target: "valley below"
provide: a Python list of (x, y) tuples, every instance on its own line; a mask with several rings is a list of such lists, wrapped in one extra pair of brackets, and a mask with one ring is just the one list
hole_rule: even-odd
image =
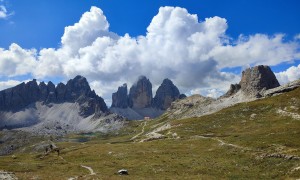
[(293, 0), (253, 1), (122, 1), (118, 0), (52, 1), (0, 0), (0, 176), (0, 180), (200, 180), (300, 180), (300, 1)]
[[(0, 157), (0, 175), (6, 175), (20, 179), (296, 179), (300, 177), (300, 122), (298, 117), (300, 113), (300, 89), (298, 88), (292, 91), (276, 96), (264, 98), (249, 102), (240, 103), (223, 109), (217, 112), (199, 117), (193, 117), (182, 119), (169, 118), (167, 113), (155, 119), (139, 121), (126, 121), (124, 127), (118, 130), (107, 133), (94, 132), (88, 133), (70, 134), (62, 137), (58, 136), (40, 136), (14, 130), (1, 131), (1, 149), (15, 143), (23, 143), (8, 154)], [(59, 155), (55, 152), (45, 153), (45, 147), (52, 143), (60, 149)], [(127, 169), (129, 175), (120, 176), (117, 172), (121, 169)], [(5, 136), (14, 138), (5, 140)]]

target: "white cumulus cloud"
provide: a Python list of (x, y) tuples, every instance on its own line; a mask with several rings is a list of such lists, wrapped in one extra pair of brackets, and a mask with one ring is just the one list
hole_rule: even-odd
[[(40, 79), (55, 77), (72, 78), (78, 74), (85, 76), (89, 81), (94, 89), (107, 100), (111, 98), (111, 92), (117, 90), (117, 86), (126, 82), (131, 85), (139, 75), (146, 75), (156, 88), (164, 78), (170, 78), (179, 88), (183, 93), (198, 92), (214, 97), (218, 96), (229, 88), (229, 83), (238, 83), (240, 76), (230, 73), (220, 72), (222, 68), (231, 67), (236, 67), (260, 64), (276, 65), (282, 62), (292, 61), (300, 57), (299, 50), (300, 46), (298, 41), (285, 41), (283, 34), (270, 35), (256, 34), (249, 36), (240, 36), (236, 41), (226, 35), (226, 31), (228, 27), (227, 20), (216, 16), (200, 20), (197, 15), (189, 13), (186, 9), (178, 7), (161, 7), (147, 28), (145, 36), (132, 37), (128, 34), (120, 36), (109, 30), (109, 23), (101, 9), (92, 6), (90, 11), (84, 13), (78, 22), (73, 25), (66, 27), (61, 40), (61, 46), (56, 48), (46, 48), (39, 51), (23, 49), (14, 43), (8, 50), (0, 49), (0, 75), (13, 76), (31, 73), (33, 77)], [(20, 55), (16, 58), (15, 53)]]
[(256, 34), (248, 37), (241, 35), (237, 41), (235, 45), (228, 44), (230, 45), (216, 47), (211, 51), (210, 55), (214, 57), (219, 63), (219, 67), (234, 67), (248, 65), (256, 65), (263, 64), (272, 65), (276, 65), (282, 62), (292, 61), (296, 59), (300, 58), (299, 49), (299, 43), (293, 42), (284, 42), (284, 34), (278, 34), (273, 36), (269, 36), (264, 34)]
[(14, 76), (23, 75), (29, 73), (30, 73), (34, 70), (37, 63), (36, 58), (36, 53), (37, 53), (35, 49), (31, 49), (29, 50), (21, 48), (19, 45), (15, 44), (11, 44), (8, 50), (6, 50), (2, 48), (0, 48), (0, 76)]
[(280, 73), (275, 73), (276, 76), (280, 84), (285, 84), (292, 81), (299, 79), (300, 79), (300, 64), (297, 66), (292, 66), (285, 71), (279, 72)]

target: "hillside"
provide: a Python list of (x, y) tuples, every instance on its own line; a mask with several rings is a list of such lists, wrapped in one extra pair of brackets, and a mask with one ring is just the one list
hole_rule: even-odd
[[(163, 116), (158, 119), (143, 121), (130, 121), (123, 129), (116, 133), (103, 135), (98, 133), (73, 135), (56, 141), (56, 145), (61, 148), (60, 157), (53, 153), (43, 157), (43, 148), (38, 148), (45, 144), (37, 141), (33, 144), (20, 149), (13, 155), (1, 157), (0, 168), (5, 171), (14, 173), (19, 179), (47, 179), (51, 178), (60, 179), (74, 178), (81, 179), (159, 179), (167, 177), (171, 179), (292, 179), (300, 178), (300, 87), (292, 91), (276, 96), (238, 104), (224, 109), (218, 112), (200, 117), (179, 120), (169, 119)], [(123, 168), (128, 170), (130, 176), (122, 176), (116, 175), (116, 171)]]

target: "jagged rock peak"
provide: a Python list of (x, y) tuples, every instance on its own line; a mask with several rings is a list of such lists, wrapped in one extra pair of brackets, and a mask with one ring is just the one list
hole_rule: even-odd
[(153, 105), (155, 108), (165, 110), (170, 107), (171, 103), (180, 97), (180, 93), (178, 89), (173, 83), (170, 79), (164, 79), (162, 83), (158, 89), (155, 96), (153, 100)]
[(26, 83), (22, 83), (14, 87), (1, 91), (0, 92), (0, 111), (16, 111), (21, 109), (29, 105), (38, 101), (45, 103), (60, 103), (69, 102), (73, 103), (76, 102), (80, 104), (81, 115), (86, 116), (102, 111), (103, 112), (107, 112), (107, 107), (103, 99), (95, 94), (95, 92), (91, 90), (86, 78), (81, 76), (77, 76), (73, 79), (69, 80), (67, 84), (60, 83), (56, 86), (50, 81), (47, 86), (43, 81), (38, 85), (35, 79)]
[(241, 86), (241, 90), (247, 95), (253, 96), (260, 97), (262, 92), (266, 90), (278, 87), (280, 85), (276, 77), (272, 71), (269, 66), (261, 65), (246, 69), (242, 74), (242, 78), (239, 84)]
[(70, 79), (67, 83), (65, 89), (66, 87), (66, 99), (71, 101), (76, 99), (77, 98), (81, 95), (88, 95), (89, 92), (91, 92), (91, 89), (88, 82), (87, 81), (85, 77), (78, 75), (73, 79)]
[(112, 106), (110, 107), (126, 108), (128, 107), (128, 94), (127, 85), (126, 83), (121, 86), (119, 87), (118, 88), (117, 92), (113, 93), (112, 96)]
[(151, 107), (152, 101), (152, 85), (150, 81), (145, 76), (141, 76), (137, 79), (139, 80), (130, 88), (129, 97), (129, 107), (134, 108), (144, 108)]

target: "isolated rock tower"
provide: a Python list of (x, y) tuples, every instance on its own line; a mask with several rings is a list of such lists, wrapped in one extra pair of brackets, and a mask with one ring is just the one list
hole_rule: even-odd
[(171, 103), (180, 97), (180, 93), (178, 89), (173, 83), (172, 81), (168, 79), (164, 79), (162, 83), (158, 89), (155, 96), (153, 100), (153, 107), (156, 107), (154, 108), (165, 110), (170, 107)]
[(280, 85), (276, 77), (272, 71), (269, 66), (268, 66), (261, 65), (246, 69), (242, 74), (242, 78), (239, 84), (241, 88), (242, 91), (247, 95), (253, 96), (260, 97), (262, 92), (266, 90), (274, 88), (280, 86)]
[(152, 85), (150, 81), (144, 76), (140, 76), (136, 84), (135, 84), (130, 88), (129, 97), (129, 107), (134, 108), (138, 108), (138, 109), (151, 107), (152, 103)]
[(118, 88), (117, 92), (113, 93), (112, 96), (112, 104), (111, 108), (112, 107), (127, 108), (128, 106), (128, 99), (127, 92), (128, 92), (127, 88), (127, 84), (126, 83), (124, 84)]

